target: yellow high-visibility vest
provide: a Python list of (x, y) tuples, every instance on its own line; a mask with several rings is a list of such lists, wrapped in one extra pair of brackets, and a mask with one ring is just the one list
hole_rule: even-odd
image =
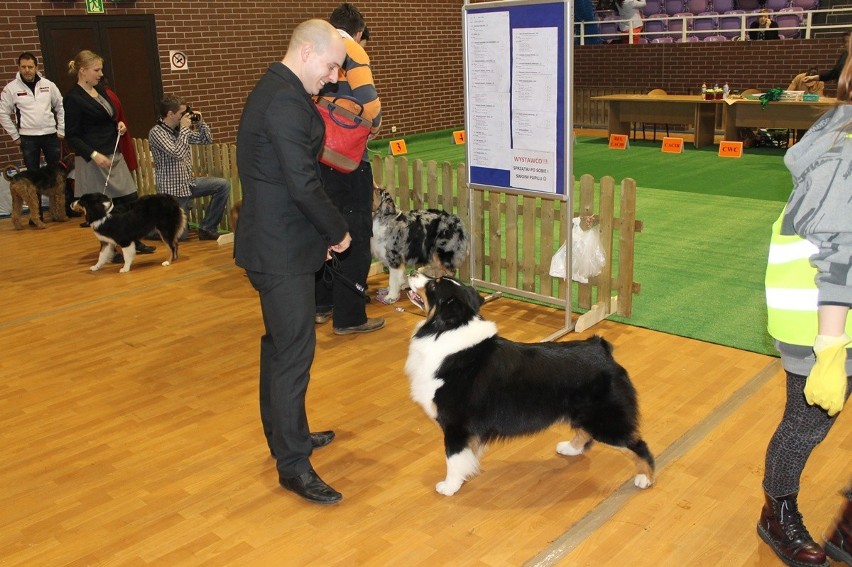
[[(812, 346), (818, 333), (818, 292), (815, 280), (817, 269), (811, 265), (809, 258), (819, 250), (814, 244), (796, 235), (782, 235), (780, 231), (786, 209), (773, 225), (765, 282), (768, 322), (768, 331), (772, 337), (786, 343), (807, 346)], [(846, 333), (852, 337), (852, 317), (847, 318)]]

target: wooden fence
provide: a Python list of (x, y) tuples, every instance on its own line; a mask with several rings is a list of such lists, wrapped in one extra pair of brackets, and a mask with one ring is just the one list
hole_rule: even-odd
[[(451, 211), (465, 219), (475, 218), (470, 232), (475, 243), (474, 274), (466, 262), (458, 274), (465, 281), (476, 279), (534, 294), (553, 304), (564, 305), (566, 294), (566, 281), (549, 276), (550, 259), (565, 239), (564, 203), (559, 200), (495, 191), (474, 191), (472, 212), (467, 191), (467, 167), (463, 164), (410, 161), (406, 157), (374, 156), (372, 160), (374, 180), (394, 195), (401, 209), (434, 208)], [(589, 284), (576, 284), (577, 306), (582, 309), (602, 308), (604, 314), (615, 312), (622, 316), (630, 316), (632, 309), (632, 295), (639, 292), (639, 284), (633, 281), (634, 233), (641, 230), (641, 223), (635, 220), (636, 186), (632, 179), (623, 180), (616, 196), (616, 182), (610, 177), (603, 177), (598, 184), (590, 174), (580, 177), (579, 194), (573, 214), (600, 227), (606, 262), (601, 275), (590, 279)], [(242, 198), (236, 162), (236, 146), (232, 144), (192, 145), (194, 174), (221, 177), (231, 180), (231, 204)], [(133, 173), (140, 194), (155, 193), (153, 164), (147, 139), (133, 139), (140, 167)], [(196, 202), (190, 212), (190, 222), (198, 224), (206, 206), (207, 197)], [(225, 214), (219, 228), (230, 232), (230, 217)], [(618, 302), (611, 301), (614, 293)]]
[[(501, 191), (475, 190), (472, 203), (468, 203), (465, 164), (456, 164), (429, 162), (424, 166), (421, 160), (408, 161), (405, 157), (374, 157), (372, 162), (375, 181), (396, 197), (401, 208), (437, 208), (454, 212), (463, 218), (472, 218), (471, 235), (475, 244), (473, 270), (466, 264), (460, 272), (462, 280), (475, 279), (519, 290), (555, 305), (564, 305), (567, 282), (549, 275), (550, 260), (565, 238), (564, 201)], [(580, 177), (579, 194), (573, 215), (582, 217), (586, 226), (599, 225), (606, 260), (602, 273), (585, 284), (575, 283), (578, 308), (599, 309), (604, 316), (612, 311), (628, 318), (632, 311), (632, 296), (640, 290), (639, 284), (633, 281), (634, 269), (635, 232), (641, 231), (642, 224), (635, 219), (636, 185), (633, 179), (624, 179), (616, 196), (616, 182), (607, 175), (598, 184), (590, 174)], [(613, 302), (613, 291), (618, 299)]]
[[(214, 143), (205, 145), (191, 144), (193, 171), (194, 176), (208, 176), (225, 178), (231, 182), (231, 188), (230, 205), (242, 198), (241, 188), (238, 175), (235, 144)], [(148, 140), (140, 137), (133, 140), (139, 166), (133, 174), (140, 195), (156, 193), (153, 163)], [(205, 197), (193, 201), (189, 213), (189, 222), (196, 225), (200, 223), (210, 197)], [(230, 218), (226, 211), (218, 228), (225, 231), (231, 231)]]

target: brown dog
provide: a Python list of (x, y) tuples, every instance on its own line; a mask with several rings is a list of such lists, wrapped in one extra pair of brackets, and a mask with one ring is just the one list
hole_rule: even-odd
[(65, 183), (67, 175), (73, 167), (74, 159), (73, 154), (69, 154), (59, 164), (49, 165), (34, 171), (26, 171), (20, 172), (12, 163), (3, 168), (3, 175), (10, 184), (10, 191), (12, 198), (12, 207), (11, 216), (15, 229), (20, 230), (24, 228), (23, 215), (23, 204), (26, 203), (29, 209), (28, 222), (41, 230), (47, 227), (42, 220), (40, 196), (47, 195), (49, 199), (49, 211), (53, 222), (63, 222), (68, 220), (65, 207)]

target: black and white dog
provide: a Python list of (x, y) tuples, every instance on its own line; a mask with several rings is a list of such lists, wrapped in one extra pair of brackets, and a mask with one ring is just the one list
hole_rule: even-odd
[(186, 216), (175, 197), (163, 194), (144, 195), (124, 209), (114, 211), (114, 206), (110, 198), (101, 193), (90, 193), (82, 196), (73, 203), (72, 209), (85, 213), (86, 222), (91, 226), (96, 237), (101, 243), (101, 249), (97, 263), (89, 269), (96, 272), (113, 258), (116, 246), (121, 247), (124, 263), (119, 272), (129, 272), (136, 254), (135, 241), (139, 240), (155, 229), (170, 251), (169, 259), (163, 262), (162, 266), (168, 266), (178, 258), (178, 239), (186, 225)]
[(371, 250), (374, 257), (382, 261), (389, 269), (389, 286), (386, 293), (380, 292), (376, 299), (388, 305), (398, 301), (401, 288), (405, 282), (405, 266), (431, 265), (438, 273), (453, 275), (467, 257), (470, 240), (468, 232), (461, 218), (444, 211), (432, 209), (408, 211), (398, 211), (392, 196), (386, 191), (377, 188), (374, 194)]
[(410, 395), (443, 430), (447, 465), (447, 477), (436, 485), (436, 491), (447, 496), (455, 494), (464, 482), (478, 473), (480, 459), (488, 443), (499, 439), (536, 433), (563, 421), (575, 429), (574, 439), (556, 444), (557, 454), (573, 456), (583, 453), (594, 440), (627, 450), (636, 463), (635, 487), (648, 488), (654, 481), (654, 459), (638, 430), (639, 413), (636, 392), (625, 369), (613, 359), (610, 344), (600, 337), (561, 343), (516, 343), (500, 337), (495, 324), (482, 318), (478, 312), (483, 301), (475, 289), (449, 277), (432, 279), (419, 272), (410, 277), (410, 298), (424, 308), (428, 317), (417, 328), (411, 340), (405, 371), (410, 379)]

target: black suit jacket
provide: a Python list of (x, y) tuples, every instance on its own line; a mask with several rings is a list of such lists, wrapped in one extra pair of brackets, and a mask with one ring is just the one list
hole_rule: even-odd
[(298, 77), (281, 62), (273, 63), (248, 96), (239, 125), (237, 140), (237, 160), (243, 196), (243, 201), (235, 237), (234, 253), (237, 265), (248, 270), (270, 274), (291, 275), (314, 273), (323, 265), (328, 247), (341, 241), (347, 232), (346, 222), (328, 197), (323, 186), (318, 160), (325, 132), (324, 124), (310, 97)]
[[(107, 111), (97, 100), (92, 97), (76, 83), (64, 96), (63, 103), (65, 110), (65, 138), (76, 154), (89, 162), (91, 154), (94, 150), (108, 156), (114, 153), (118, 134), (114, 108), (112, 117)], [(95, 88), (111, 107), (109, 98), (104, 89), (101, 85), (96, 85)]]

